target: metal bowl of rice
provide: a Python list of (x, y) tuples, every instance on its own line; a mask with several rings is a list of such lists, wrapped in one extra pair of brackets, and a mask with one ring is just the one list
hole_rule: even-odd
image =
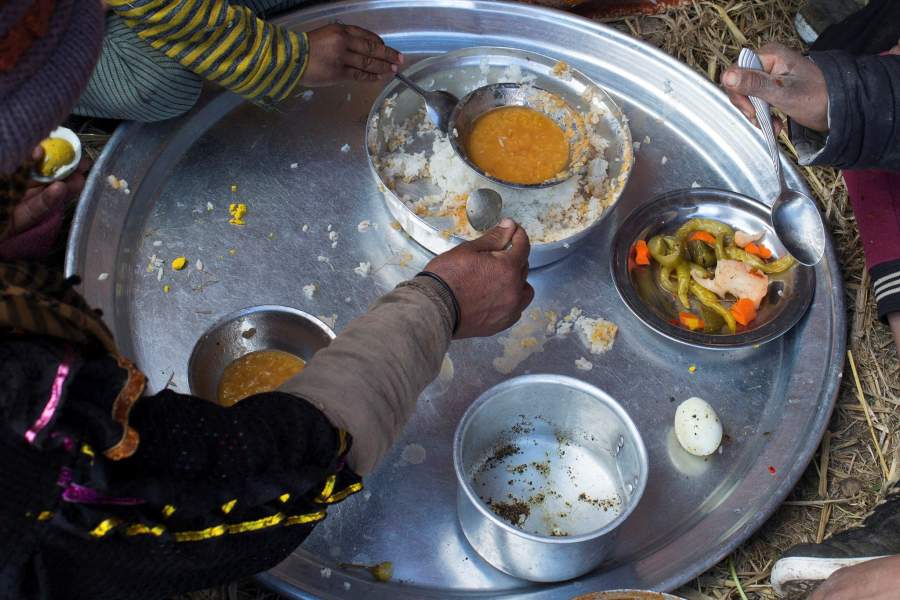
[(455, 151), (448, 136), (438, 132), (426, 117), (420, 97), (395, 80), (388, 84), (374, 103), (367, 122), (366, 145), (370, 164), (392, 216), (414, 240), (433, 253), (442, 253), (477, 235), (464, 214), (467, 195), (479, 187), (496, 190), (503, 199), (503, 215), (518, 221), (530, 235), (532, 246), (529, 262), (532, 269), (557, 261), (571, 253), (594, 229), (600, 226), (619, 198), (627, 182), (634, 160), (631, 135), (625, 116), (609, 95), (586, 76), (553, 58), (518, 49), (479, 47), (454, 51), (420, 61), (403, 72), (426, 89), (445, 89), (460, 98), (489, 84), (509, 82), (534, 87), (559, 97), (583, 115), (589, 148), (585, 159), (575, 174), (550, 188), (520, 189), (478, 174)]

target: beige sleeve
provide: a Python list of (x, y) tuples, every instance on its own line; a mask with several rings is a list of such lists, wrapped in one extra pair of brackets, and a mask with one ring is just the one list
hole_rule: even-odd
[(427, 277), (420, 276), (402, 284), (376, 302), (369, 312), (351, 322), (329, 346), (316, 354), (302, 373), (282, 386), (281, 391), (296, 395), (312, 403), (327, 416), (334, 426), (348, 431), (354, 438), (348, 458), (348, 465), (360, 475), (368, 474), (392, 446), (413, 412), (419, 394), (436, 376), (449, 345), (456, 316), (449, 292), (439, 283)]

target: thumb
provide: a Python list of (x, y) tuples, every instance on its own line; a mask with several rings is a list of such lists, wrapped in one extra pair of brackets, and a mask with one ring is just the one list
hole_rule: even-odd
[(722, 82), (727, 91), (747, 96), (755, 96), (771, 104), (776, 104), (780, 98), (782, 88), (771, 75), (762, 71), (730, 67), (722, 77)]
[(482, 252), (491, 251), (502, 251), (508, 246), (517, 230), (518, 226), (512, 219), (503, 218), (500, 223), (488, 231), (480, 237), (470, 242), (476, 251)]

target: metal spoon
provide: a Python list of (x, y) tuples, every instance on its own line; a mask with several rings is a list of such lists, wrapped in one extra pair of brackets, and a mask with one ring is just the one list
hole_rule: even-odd
[(479, 188), (469, 195), (466, 204), (466, 214), (470, 224), (475, 229), (480, 232), (485, 231), (497, 225), (501, 219), (502, 199), (499, 193), (491, 189), (485, 188)]
[[(756, 112), (757, 120), (767, 144), (780, 186), (780, 192), (771, 209), (771, 222), (776, 234), (789, 253), (800, 263), (809, 266), (817, 264), (823, 257), (825, 246), (825, 229), (819, 212), (813, 199), (799, 191), (788, 189), (781, 167), (780, 156), (771, 121), (770, 111), (768, 103), (751, 95), (750, 100)], [(747, 69), (763, 70), (763, 66), (757, 55), (751, 49), (743, 48), (740, 53), (737, 66)]]
[(405, 84), (405, 85), (418, 94), (425, 100), (427, 117), (433, 122), (436, 127), (444, 133), (448, 133), (448, 128), (451, 114), (458, 103), (459, 99), (451, 93), (444, 91), (429, 91), (425, 90), (401, 73), (397, 73), (395, 77)]

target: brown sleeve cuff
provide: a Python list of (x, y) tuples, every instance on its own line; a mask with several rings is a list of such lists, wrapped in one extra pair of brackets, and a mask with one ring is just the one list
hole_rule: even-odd
[(401, 283), (398, 287), (411, 286), (421, 291), (439, 306), (449, 319), (451, 334), (455, 334), (458, 328), (460, 315), (460, 309), (455, 295), (450, 287), (443, 278), (429, 271), (423, 271), (416, 275), (414, 279)]

